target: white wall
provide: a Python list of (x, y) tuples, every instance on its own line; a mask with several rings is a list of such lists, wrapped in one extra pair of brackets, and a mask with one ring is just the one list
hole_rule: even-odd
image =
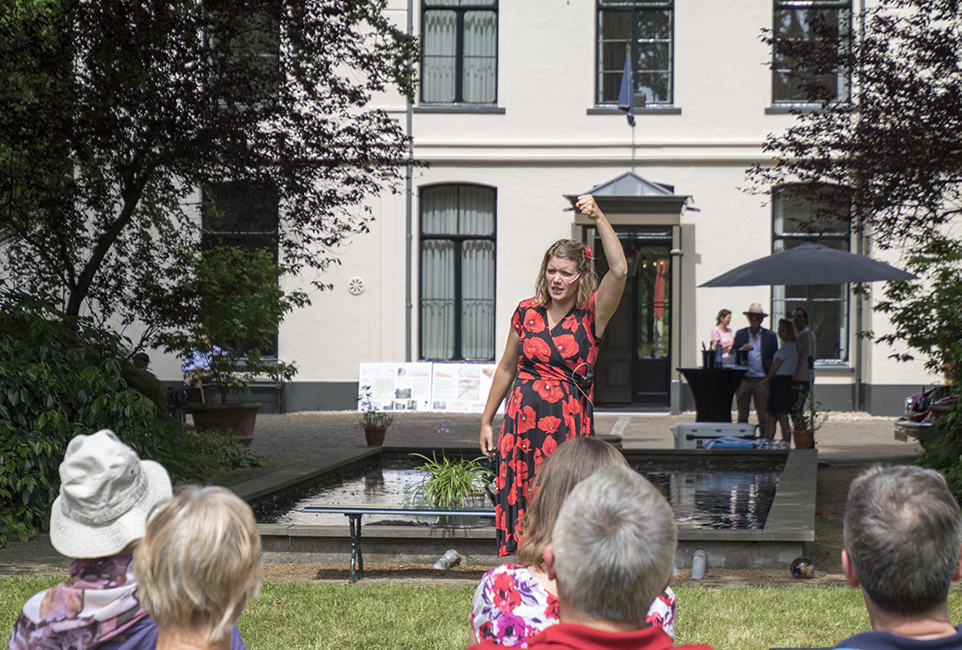
[[(699, 343), (707, 340), (718, 309), (734, 311), (733, 327), (746, 325), (742, 313), (752, 301), (770, 306), (770, 288), (694, 289), (697, 285), (741, 263), (770, 254), (772, 223), (767, 197), (747, 193), (746, 168), (765, 159), (761, 147), (766, 136), (790, 126), (794, 118), (785, 114), (765, 114), (772, 101), (768, 51), (759, 39), (760, 29), (771, 27), (771, 3), (746, 0), (726, 2), (723, 9), (703, 3), (677, 2), (675, 12), (675, 105), (682, 114), (637, 113), (637, 127), (629, 129), (623, 114), (587, 114), (594, 106), (596, 22), (594, 0), (501, 2), (499, 19), (498, 114), (414, 112), (415, 156), (431, 165), (414, 171), (411, 348), (418, 359), (417, 187), (437, 183), (478, 183), (497, 188), (497, 310), (496, 355), (500, 357), (512, 312), (519, 301), (531, 295), (543, 250), (555, 239), (572, 236), (573, 215), (560, 195), (582, 191), (628, 171), (675, 187), (675, 194), (692, 196), (695, 209), (682, 214), (685, 260), (695, 277), (683, 277), (682, 312), (686, 318), (680, 363), (696, 364)], [(298, 382), (356, 382), (359, 362), (405, 361), (405, 196), (389, 194), (370, 200), (376, 219), (369, 234), (356, 237), (336, 252), (342, 263), (318, 277), (335, 288), (312, 295), (313, 306), (290, 315), (280, 331), (280, 357), (298, 363)], [(889, 348), (865, 343), (863, 381), (874, 384), (911, 385), (934, 381), (918, 363), (900, 365), (888, 359)], [(403, 99), (391, 93), (374, 102), (405, 125), (406, 117)], [(405, 0), (390, 0), (389, 15), (399, 26), (407, 23)], [(853, 370), (818, 377), (820, 383), (852, 384)], [(883, 315), (866, 313), (864, 324), (881, 334), (889, 327)], [(348, 294), (349, 279), (360, 278), (366, 287), (359, 297)], [(419, 6), (415, 1), (415, 30), (420, 20)], [(852, 300), (852, 335), (857, 302)]]

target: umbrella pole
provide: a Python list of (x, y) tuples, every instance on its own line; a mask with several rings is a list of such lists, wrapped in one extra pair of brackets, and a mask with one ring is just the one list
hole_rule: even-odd
[(811, 344), (813, 340), (812, 332), (813, 322), (813, 310), (812, 285), (807, 285), (807, 305), (808, 321), (807, 326), (809, 341), (809, 357), (812, 361), (811, 364), (807, 358), (804, 363), (809, 364), (809, 390), (810, 412), (810, 423), (813, 433), (815, 429), (815, 409), (814, 386), (814, 358), (815, 350)]

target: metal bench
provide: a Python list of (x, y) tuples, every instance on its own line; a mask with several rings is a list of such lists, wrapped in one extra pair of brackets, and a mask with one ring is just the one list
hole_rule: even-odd
[(303, 513), (320, 514), (343, 514), (348, 517), (351, 542), (351, 553), (349, 575), (349, 582), (353, 584), (358, 580), (363, 579), (363, 557), (361, 547), (361, 519), (364, 514), (375, 515), (444, 516), (460, 516), (490, 518), (495, 518), (495, 511), (491, 509), (442, 509), (420, 508), (399, 508), (352, 506), (307, 506), (302, 509)]

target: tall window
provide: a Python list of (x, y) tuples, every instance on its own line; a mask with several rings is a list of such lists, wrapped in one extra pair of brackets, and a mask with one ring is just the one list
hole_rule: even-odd
[[(598, 0), (597, 104), (615, 104), (618, 100), (626, 53), (631, 56), (636, 106), (673, 103), (673, 1), (613, 0)], [(639, 95), (644, 95), (644, 104), (641, 103)]]
[[(204, 188), (203, 232), (202, 249), (206, 250), (216, 246), (234, 246), (254, 250), (266, 250), (271, 252), (276, 262), (278, 247), (279, 196), (275, 188), (253, 182), (234, 181), (214, 184)], [(277, 337), (276, 332), (271, 342), (262, 349), (264, 357), (277, 357)]]
[(272, 251), (276, 261), (279, 212), (279, 195), (274, 188), (253, 182), (235, 181), (209, 185), (204, 190), (204, 201), (205, 207), (203, 220), (204, 232), (203, 246), (222, 245), (241, 246), (252, 250), (263, 249)]
[(435, 104), (494, 104), (497, 99), (497, 38), (498, 0), (422, 0), (422, 44), (423, 50), (421, 96), (422, 103)]
[[(846, 203), (847, 193), (844, 188), (828, 185), (817, 187), (813, 193), (808, 187), (803, 194), (799, 185), (776, 188), (773, 193), (773, 223), (774, 231), (773, 252), (781, 252), (808, 241), (845, 251), (850, 250), (850, 214)], [(796, 307), (801, 307), (809, 311), (809, 326), (816, 338), (815, 360), (823, 363), (847, 364), (849, 357), (849, 306), (850, 284), (832, 285), (793, 285), (773, 287), (773, 324), (780, 318), (788, 318)]]
[(420, 193), (420, 272), (421, 276), (420, 315), (421, 358), (435, 360), (493, 360), (495, 351), (494, 335), (495, 247), (495, 207), (496, 193), (493, 188), (470, 185), (442, 185), (423, 188)]
[[(852, 27), (851, 0), (774, 0), (773, 29), (774, 46), (773, 103), (809, 103), (819, 101), (846, 102), (850, 99), (849, 72), (840, 65), (839, 58), (851, 47)], [(800, 60), (806, 62), (802, 69), (793, 71)]]

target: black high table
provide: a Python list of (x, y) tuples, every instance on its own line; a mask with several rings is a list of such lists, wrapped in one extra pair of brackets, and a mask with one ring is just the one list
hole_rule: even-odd
[(744, 375), (748, 369), (743, 366), (727, 366), (720, 368), (678, 368), (689, 384), (696, 403), (696, 422), (724, 422), (731, 423), (732, 401)]

